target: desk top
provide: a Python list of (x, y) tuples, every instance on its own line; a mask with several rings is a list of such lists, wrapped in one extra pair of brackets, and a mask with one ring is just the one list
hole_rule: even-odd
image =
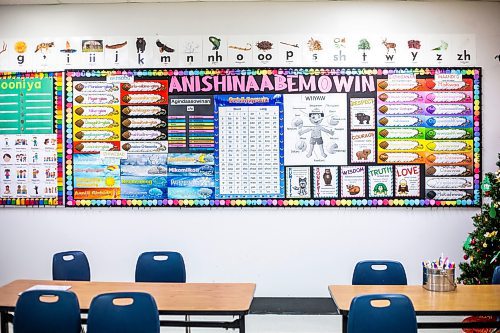
[(355, 296), (365, 294), (388, 293), (404, 294), (410, 298), (417, 314), (461, 314), (500, 313), (500, 285), (458, 285), (456, 291), (446, 292), (434, 292), (426, 290), (420, 285), (329, 285), (329, 292), (342, 314), (348, 313), (351, 301)]
[(40, 280), (16, 280), (0, 288), (0, 309), (14, 310), (19, 293), (35, 285), (66, 285), (71, 286), (70, 290), (77, 294), (81, 310), (85, 312), (89, 308), (92, 298), (101, 293), (125, 291), (137, 291), (150, 293), (155, 298), (160, 314), (193, 314), (222, 315), (226, 314), (233, 315), (248, 313), (254, 294), (256, 285), (252, 283), (146, 283), (124, 282), (87, 282)]

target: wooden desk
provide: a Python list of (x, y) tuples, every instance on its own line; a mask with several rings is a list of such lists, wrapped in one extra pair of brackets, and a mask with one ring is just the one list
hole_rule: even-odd
[[(500, 285), (458, 285), (456, 291), (448, 292), (433, 292), (426, 290), (420, 285), (330, 285), (329, 290), (330, 294), (337, 306), (342, 317), (342, 332), (347, 333), (347, 322), (350, 304), (352, 299), (356, 296), (366, 294), (390, 293), (403, 294), (410, 298), (416, 311), (417, 316), (448, 316), (487, 315), (500, 316)], [(487, 323), (427, 322), (421, 322), (417, 324), (419, 328), (433, 328), (500, 327), (500, 322)]]
[(88, 312), (91, 301), (97, 294), (122, 291), (134, 291), (147, 292), (155, 298), (160, 315), (225, 315), (238, 316), (239, 318), (232, 322), (200, 321), (161, 321), (162, 326), (216, 327), (229, 328), (239, 328), (241, 333), (245, 333), (245, 316), (249, 311), (254, 294), (256, 285), (251, 283), (145, 283), (123, 282), (86, 282), (39, 280), (16, 280), (0, 288), (0, 314), (1, 318), (0, 333), (8, 332), (9, 312), (14, 312), (19, 293), (34, 285), (70, 285), (73, 292), (77, 294), (82, 313)]

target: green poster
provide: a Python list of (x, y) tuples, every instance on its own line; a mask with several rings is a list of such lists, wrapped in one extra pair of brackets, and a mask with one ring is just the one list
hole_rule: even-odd
[(54, 132), (53, 128), (54, 124), (53, 115), (54, 110), (53, 91), (53, 83), (52, 78), (13, 78), (0, 81), (0, 134), (49, 134)]

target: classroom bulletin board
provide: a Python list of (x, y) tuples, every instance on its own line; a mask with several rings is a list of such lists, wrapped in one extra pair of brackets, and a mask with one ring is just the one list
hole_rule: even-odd
[(232, 68), (228, 69), (176, 69), (66, 70), (65, 139), (65, 206), (157, 206), (218, 207), (222, 206), (331, 207), (405, 206), (414, 207), (447, 206), (480, 206), (481, 69), (477, 68)]
[(62, 124), (63, 112), (62, 108), (63, 98), (63, 72), (49, 72), (47, 73), (0, 73), (0, 155), (2, 159), (0, 165), (0, 205), (23, 206), (55, 206), (63, 204), (63, 169), (62, 165), (63, 157), (62, 151), (63, 133)]

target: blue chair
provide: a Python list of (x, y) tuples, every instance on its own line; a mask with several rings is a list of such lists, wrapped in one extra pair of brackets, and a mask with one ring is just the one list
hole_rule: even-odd
[(181, 254), (177, 252), (161, 251), (157, 251), (153, 252), (145, 252), (140, 255), (137, 261), (135, 273), (135, 282), (153, 282), (176, 283), (186, 283), (186, 271), (183, 258)]
[(90, 281), (90, 268), (89, 263), (86, 256), (83, 252), (79, 251), (67, 251), (54, 254), (53, 259), (52, 270), (53, 280), (82, 281)]
[[(347, 331), (350, 333), (417, 333), (417, 324), (415, 311), (411, 301), (406, 295), (392, 294), (374, 294), (370, 295), (364, 295), (356, 297), (351, 301), (348, 319), (348, 327)], [(372, 303), (372, 301), (384, 301), (388, 303), (383, 306)]]
[(500, 284), (500, 266), (497, 266), (494, 271), (492, 279), (492, 284)]
[[(115, 293), (107, 293), (96, 296), (92, 301), (89, 309), (87, 321), (87, 333), (160, 333), (160, 326), (159, 315), (156, 303), (154, 299), (150, 294), (141, 292), (119, 292)], [(117, 304), (121, 301), (126, 301), (125, 305)]]
[(377, 260), (370, 260), (368, 261), (362, 261), (357, 263), (354, 270), (352, 281), (352, 285), (406, 285), (407, 281), (406, 274), (403, 265), (399, 262), (395, 261)]
[[(182, 256), (180, 253), (171, 251), (152, 251), (142, 253), (138, 258), (136, 265), (135, 278), (136, 282), (170, 283), (186, 283), (186, 273), (185, 264)], [(186, 325), (185, 332), (187, 333), (191, 333), (191, 328)], [(190, 316), (186, 314), (185, 318), (186, 322), (190, 322)]]
[(80, 333), (81, 329), (81, 317), (79, 304), (77, 296), (73, 292), (69, 291), (39, 290), (25, 291), (21, 294), (16, 304), (13, 325), (14, 333)]

